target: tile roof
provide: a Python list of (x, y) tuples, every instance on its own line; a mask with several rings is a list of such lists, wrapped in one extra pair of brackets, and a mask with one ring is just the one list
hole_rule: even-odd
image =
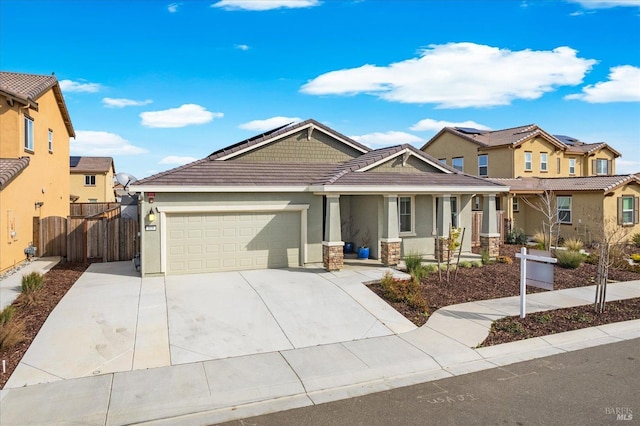
[(49, 76), (0, 71), (0, 92), (24, 104), (36, 109), (38, 108), (37, 99), (48, 90), (53, 89), (55, 96), (68, 132), (71, 137), (75, 137), (75, 133), (66, 104), (56, 77), (52, 75)]
[(17, 159), (0, 159), (0, 190), (4, 188), (7, 184), (23, 170), (29, 165), (30, 159), (29, 157), (22, 157)]
[(487, 180), (506, 185), (510, 187), (511, 192), (527, 191), (536, 192), (540, 192), (545, 190), (554, 191), (599, 191), (608, 192), (626, 183), (633, 182), (640, 184), (640, 176), (632, 175), (587, 176), (583, 177), (541, 178), (530, 177), (520, 178), (491, 178)]
[(313, 119), (309, 119), (298, 123), (285, 125), (256, 136), (244, 140), (237, 143), (213, 152), (207, 157), (211, 160), (215, 160), (262, 143), (277, 138), (282, 135), (289, 132), (312, 125), (336, 136), (346, 141), (350, 144), (356, 147), (363, 152), (367, 152), (371, 149), (356, 141), (334, 130), (329, 128)]
[(93, 172), (98, 172), (105, 173), (111, 170), (113, 163), (113, 157), (99, 157), (77, 156), (70, 156), (70, 170), (72, 173)]

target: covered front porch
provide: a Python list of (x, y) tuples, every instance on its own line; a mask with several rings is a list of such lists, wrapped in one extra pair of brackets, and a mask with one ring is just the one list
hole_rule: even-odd
[[(442, 242), (448, 237), (452, 227), (465, 229), (461, 243), (465, 257), (479, 258), (472, 254), (472, 199), (479, 193), (436, 193), (432, 192), (406, 194), (402, 193), (366, 194), (359, 193), (324, 194), (323, 259), (324, 268), (330, 271), (343, 269), (345, 265), (375, 262), (382, 266), (397, 266), (406, 254), (417, 254), (423, 256), (424, 260), (443, 258)], [(496, 208), (496, 193), (483, 193), (483, 217), (480, 237), (482, 249), (488, 251), (491, 257), (498, 255), (500, 236), (497, 223)], [(364, 246), (369, 247), (369, 259), (359, 259), (351, 253), (345, 253), (345, 243), (353, 243), (353, 247)]]

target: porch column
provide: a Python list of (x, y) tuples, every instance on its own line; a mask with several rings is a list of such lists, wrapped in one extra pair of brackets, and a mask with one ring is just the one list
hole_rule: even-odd
[(340, 204), (339, 195), (326, 195), (325, 233), (323, 243), (323, 262), (324, 268), (328, 271), (338, 270), (342, 269), (344, 260), (343, 249), (344, 243), (341, 236)]
[(401, 255), (401, 240), (399, 236), (398, 199), (398, 195), (385, 195), (383, 206), (384, 213), (382, 235), (381, 240), (381, 253), (380, 258), (382, 263), (386, 266), (397, 265)]
[(497, 224), (496, 205), (495, 200), (496, 194), (488, 194), (483, 196), (483, 206), (482, 229), (480, 236), (480, 240), (481, 250), (487, 250), (491, 258), (499, 255), (500, 235), (497, 228)]
[(445, 258), (447, 254), (446, 243), (452, 223), (451, 222), (451, 194), (446, 194), (438, 198), (439, 201), (436, 215), (437, 237), (435, 246), (437, 258), (441, 261), (445, 261), (448, 259)]

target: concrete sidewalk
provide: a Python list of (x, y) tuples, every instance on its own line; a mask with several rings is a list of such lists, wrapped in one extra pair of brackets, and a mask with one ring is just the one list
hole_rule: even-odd
[(32, 272), (39, 272), (43, 274), (59, 263), (61, 257), (44, 257), (32, 261), (19, 266), (17, 270), (7, 277), (0, 279), (0, 311), (13, 302), (18, 297), (20, 293), (22, 277)]
[[(640, 337), (640, 320), (611, 324), (479, 349), (474, 347), (485, 338), (494, 319), (519, 313), (519, 297), (511, 297), (451, 306), (435, 312), (425, 326), (413, 330), (380, 337), (172, 366), (100, 375), (0, 391), (0, 425), (70, 423), (110, 425), (145, 423), (156, 424), (204, 425), (347, 398), (495, 367), (562, 352)], [(593, 303), (594, 286), (527, 295), (527, 312), (533, 312)], [(607, 295), (609, 301), (640, 296), (640, 281), (609, 284)], [(329, 278), (335, 280), (345, 279), (338, 274)]]

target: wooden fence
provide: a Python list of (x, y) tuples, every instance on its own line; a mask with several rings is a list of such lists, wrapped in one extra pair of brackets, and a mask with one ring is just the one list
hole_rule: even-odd
[[(120, 217), (120, 206), (116, 203), (86, 203), (82, 206), (90, 206), (98, 204), (112, 204), (116, 206), (104, 211), (93, 213), (87, 216), (70, 215), (67, 219), (60, 217), (34, 218), (34, 244), (38, 249), (38, 256), (66, 256), (68, 262), (83, 262), (89, 259), (100, 259), (104, 262), (131, 260), (139, 250), (138, 241), (138, 222), (134, 219)], [(72, 207), (71, 211), (93, 211), (92, 207), (76, 210)], [(73, 207), (81, 204), (72, 204)]]
[[(472, 226), (471, 241), (472, 247), (476, 247), (480, 246), (480, 234), (482, 230), (482, 225), (483, 211), (472, 211)], [(500, 239), (503, 243), (505, 235), (504, 216), (504, 211), (498, 210), (496, 213), (497, 225), (497, 229), (500, 234)]]

